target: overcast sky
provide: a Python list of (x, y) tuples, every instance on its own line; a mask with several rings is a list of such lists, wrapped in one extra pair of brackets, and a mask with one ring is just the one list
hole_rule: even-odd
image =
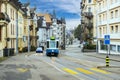
[(46, 13), (52, 13), (54, 9), (56, 12), (56, 14), (57, 18), (64, 17), (65, 17), (66, 21), (67, 30), (68, 29), (72, 29), (77, 26), (80, 22), (80, 1), (82, 0), (20, 0), (21, 2), (25, 2), (30, 1), (30, 3), (31, 7), (36, 6), (37, 8), (37, 12)]

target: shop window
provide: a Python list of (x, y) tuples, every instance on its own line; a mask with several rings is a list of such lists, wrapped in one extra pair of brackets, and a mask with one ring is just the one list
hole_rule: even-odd
[(112, 51), (116, 51), (116, 45), (110, 45), (110, 50)]
[(118, 45), (118, 52), (120, 52), (120, 45)]
[(103, 40), (100, 40), (100, 49), (103, 50), (107, 50), (107, 45), (105, 45)]

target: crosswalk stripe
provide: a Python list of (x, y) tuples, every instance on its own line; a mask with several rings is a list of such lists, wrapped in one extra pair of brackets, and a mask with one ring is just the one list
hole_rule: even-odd
[(25, 68), (18, 68), (17, 70), (21, 72), (27, 72), (29, 70)]
[(93, 72), (86, 70), (82, 68), (77, 68), (75, 69), (83, 73), (88, 74), (93, 74)]
[(63, 70), (71, 74), (77, 74), (79, 73), (75, 71), (67, 68), (63, 68)]
[(109, 74), (111, 72), (107, 72), (107, 71), (95, 68), (91, 68), (91, 70), (98, 72), (105, 74)]

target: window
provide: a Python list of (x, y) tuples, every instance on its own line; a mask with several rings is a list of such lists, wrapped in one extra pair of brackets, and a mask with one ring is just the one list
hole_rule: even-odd
[(54, 40), (49, 42), (51, 43), (49, 44), (50, 48), (55, 48), (56, 46), (55, 41)]
[(101, 14), (99, 17), (99, 21), (101, 24)]
[(100, 40), (100, 49), (103, 50), (107, 50), (107, 45), (104, 45), (104, 41)]
[(14, 31), (14, 23), (13, 26), (13, 36), (15, 32)]
[(91, 0), (89, 0), (88, 3), (91, 3)]
[(118, 45), (118, 52), (120, 52), (120, 45)]
[(91, 12), (91, 7), (89, 7), (88, 10), (88, 12)]
[(112, 51), (116, 51), (116, 45), (110, 45), (110, 50)]
[(118, 16), (118, 10), (115, 10), (115, 18), (119, 17)]
[(103, 34), (105, 34), (105, 27), (103, 27)]
[(12, 23), (11, 26), (11, 36), (12, 34), (12, 29), (13, 31), (12, 27)]
[(111, 33), (115, 32), (114, 31), (114, 29), (112, 25), (111, 27)]
[(99, 32), (100, 30), (100, 37), (102, 34), (102, 29), (100, 28)]
[(115, 32), (118, 33), (118, 25), (116, 25), (115, 28)]
[(99, 10), (101, 10), (101, 3), (99, 3)]
[(103, 13), (103, 22), (105, 19), (105, 15)]
[(111, 11), (111, 19), (113, 19), (113, 11)]

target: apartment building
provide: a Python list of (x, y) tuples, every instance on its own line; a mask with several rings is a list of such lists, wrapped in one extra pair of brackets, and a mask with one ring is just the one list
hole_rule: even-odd
[[(5, 47), (11, 49), (11, 48), (14, 49), (15, 53), (17, 53), (23, 49), (21, 48), (28, 47), (28, 44), (30, 48), (31, 45), (35, 47), (37, 46), (37, 37), (38, 39), (37, 33), (38, 29), (37, 28), (37, 19), (35, 12), (36, 8), (31, 8), (30, 10), (30, 3), (25, 3), (23, 4), (17, 0), (18, 1), (14, 0), (0, 0), (0, 55), (3, 54), (3, 50)], [(34, 20), (35, 18), (36, 20), (36, 21)]]
[(37, 24), (39, 28), (38, 34), (39, 38), (39, 42), (38, 40), (39, 44), (39, 46), (43, 46), (46, 47), (46, 43), (47, 37), (48, 39), (51, 35), (52, 37), (52, 32), (51, 27), (52, 23), (51, 19), (51, 15), (47, 13), (44, 14), (40, 13), (38, 15), (37, 13), (38, 24)]
[(97, 15), (98, 13), (97, 18), (97, 23), (98, 21), (97, 25), (98, 43), (98, 49), (99, 53), (106, 53), (106, 45), (104, 45), (104, 36), (106, 35), (110, 35), (110, 54), (120, 54), (120, 0), (102, 0), (98, 2), (97, 5), (98, 6), (97, 11)]
[(83, 41), (89, 44), (91, 44), (95, 42), (93, 41), (96, 36), (95, 33), (96, 32), (95, 29), (95, 17), (96, 19), (95, 14), (95, 7), (93, 3), (94, 3), (94, 0), (82, 0), (80, 6), (81, 4), (81, 25), (82, 29), (81, 36), (81, 41)]
[(7, 11), (7, 7), (8, 9), (7, 5), (7, 1), (0, 0), (0, 57), (3, 56), (3, 48), (7, 47), (7, 41), (9, 41), (9, 39), (6, 32), (7, 32), (8, 24), (10, 23), (10, 19), (8, 14)]

